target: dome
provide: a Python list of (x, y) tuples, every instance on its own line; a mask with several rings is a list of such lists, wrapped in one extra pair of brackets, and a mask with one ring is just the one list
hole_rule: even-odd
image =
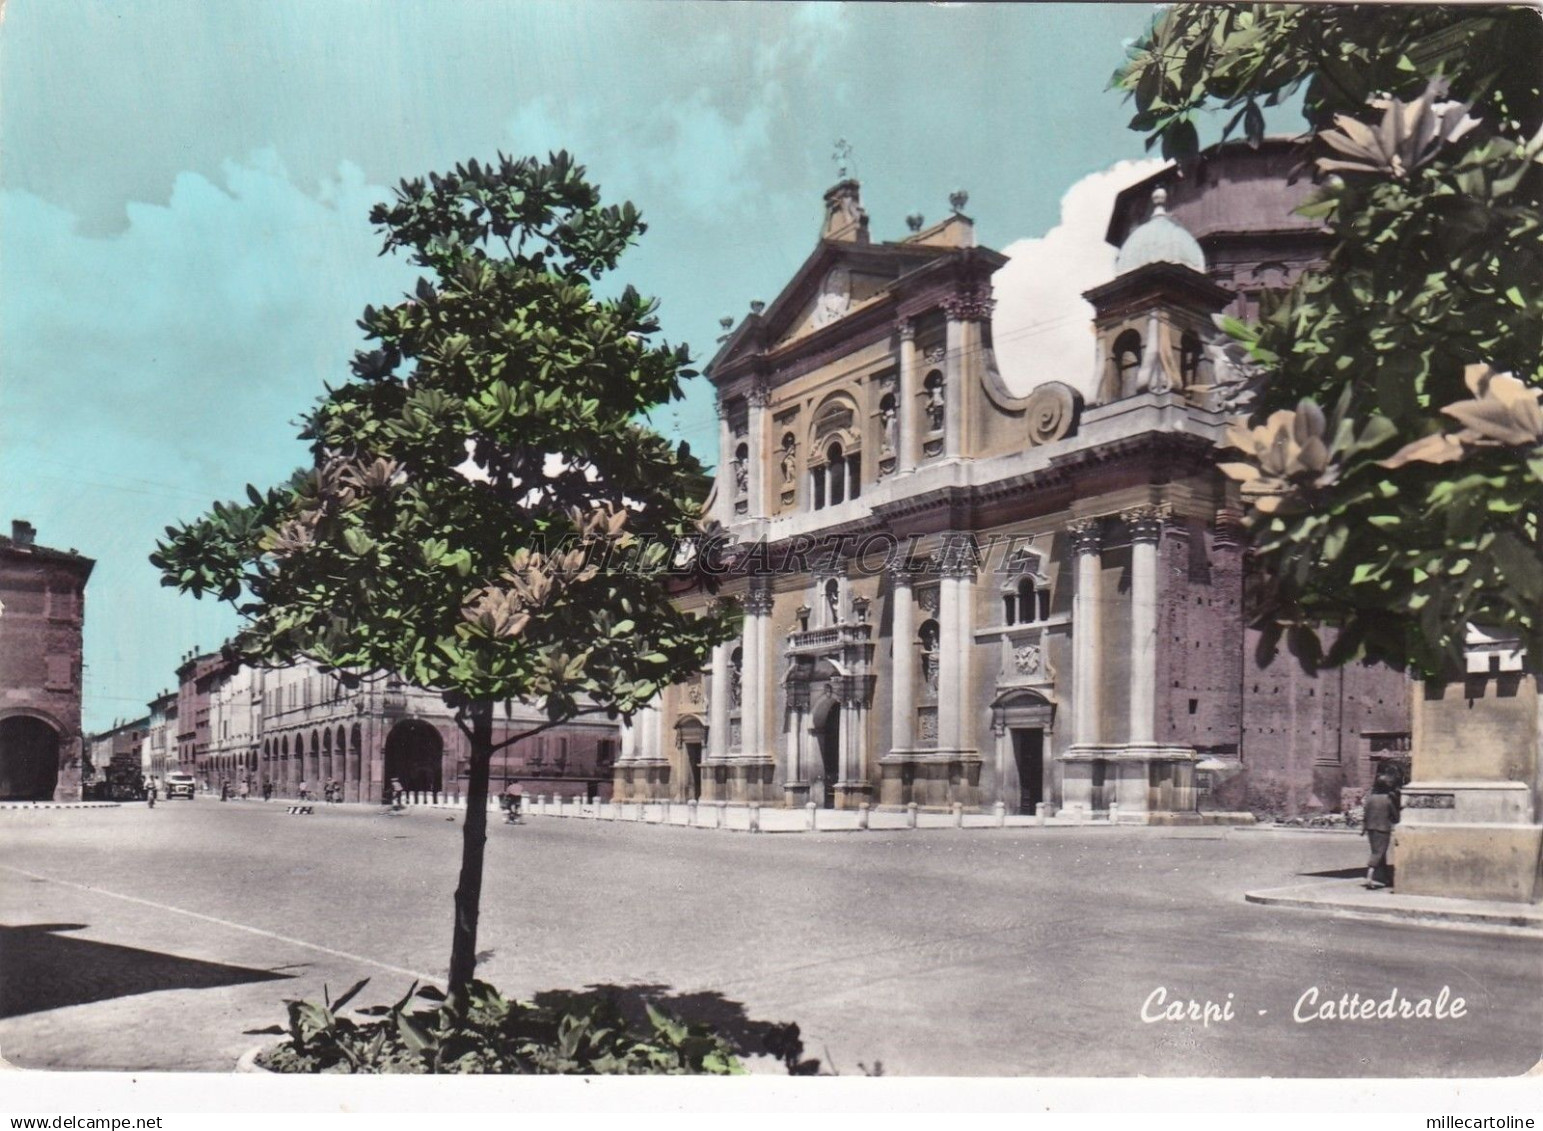
[(1152, 194), (1153, 211), (1150, 219), (1132, 231), (1118, 252), (1116, 260), (1116, 274), (1124, 274), (1149, 264), (1163, 262), (1183, 265), (1202, 273), (1206, 270), (1204, 254), (1197, 240), (1165, 210), (1166, 192), (1159, 187)]

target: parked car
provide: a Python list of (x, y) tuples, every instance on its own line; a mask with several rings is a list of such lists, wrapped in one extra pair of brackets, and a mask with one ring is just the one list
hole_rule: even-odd
[(167, 800), (183, 797), (192, 800), (195, 795), (195, 781), (191, 774), (183, 772), (168, 772), (164, 777), (165, 795)]

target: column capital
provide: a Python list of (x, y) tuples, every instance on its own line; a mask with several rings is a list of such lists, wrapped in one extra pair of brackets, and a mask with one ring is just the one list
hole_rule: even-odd
[(1066, 528), (1075, 554), (1093, 554), (1099, 552), (1102, 547), (1104, 520), (1100, 518), (1095, 517), (1075, 520), (1067, 524)]
[(995, 304), (988, 289), (975, 289), (960, 292), (944, 300), (941, 305), (949, 320), (965, 322), (985, 322), (990, 320)]
[(768, 384), (759, 381), (750, 387), (746, 394), (747, 405), (752, 408), (767, 408), (771, 402), (771, 390)]
[(1170, 506), (1164, 505), (1143, 505), (1122, 512), (1121, 516), (1128, 526), (1133, 542), (1155, 543), (1160, 540), (1163, 524), (1170, 519), (1172, 512)]
[(745, 610), (752, 616), (770, 616), (774, 606), (774, 592), (770, 578), (752, 578), (745, 599)]
[(980, 564), (980, 552), (973, 537), (966, 534), (947, 535), (934, 557), (935, 565), (944, 577), (954, 578), (973, 577), (978, 572)]
[(916, 571), (909, 559), (902, 557), (887, 563), (885, 568), (895, 587), (911, 588), (914, 584)]
[(909, 342), (914, 341), (916, 333), (916, 325), (914, 319), (910, 318), (902, 318), (897, 323), (897, 331), (902, 342)]

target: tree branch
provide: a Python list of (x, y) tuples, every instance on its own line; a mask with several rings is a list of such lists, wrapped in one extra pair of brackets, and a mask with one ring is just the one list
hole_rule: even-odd
[(560, 719), (547, 721), (534, 728), (508, 738), (492, 746), (491, 751), (496, 752), (527, 738), (537, 735), (555, 727), (563, 725), (585, 715), (600, 713), (604, 712), (607, 708), (596, 706), (577, 711)]

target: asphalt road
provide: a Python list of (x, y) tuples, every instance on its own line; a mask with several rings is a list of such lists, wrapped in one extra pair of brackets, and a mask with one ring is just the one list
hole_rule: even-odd
[[(1521, 1074), (1543, 1055), (1543, 948), (1533, 936), (1357, 920), (1244, 903), (1243, 892), (1361, 863), (1365, 849), (1355, 837), (1231, 830), (1073, 828), (760, 835), (536, 818), (521, 826), (490, 826), (479, 975), (517, 994), (608, 984), (711, 1020), (753, 1044), (760, 1023), (798, 1022), (809, 1054), (842, 1074), (1017, 1075), (1453, 1076)], [(361, 1004), (394, 1000), (416, 975), (443, 978), (460, 841), (459, 815), (427, 810), (395, 815), (349, 806), (291, 817), (280, 806), (203, 800), (114, 809), (0, 812), (0, 1057), (31, 1068), (227, 1070), (258, 1038), (242, 1033), (283, 1019), (282, 998), (315, 996), (370, 976)], [(1297, 1022), (1297, 1001), (1315, 986), (1320, 1004), (1346, 994), (1463, 997), (1463, 1016), (1438, 1019)], [(1147, 1021), (1160, 986), (1166, 1002), (1212, 1002), (1231, 1019)]]

